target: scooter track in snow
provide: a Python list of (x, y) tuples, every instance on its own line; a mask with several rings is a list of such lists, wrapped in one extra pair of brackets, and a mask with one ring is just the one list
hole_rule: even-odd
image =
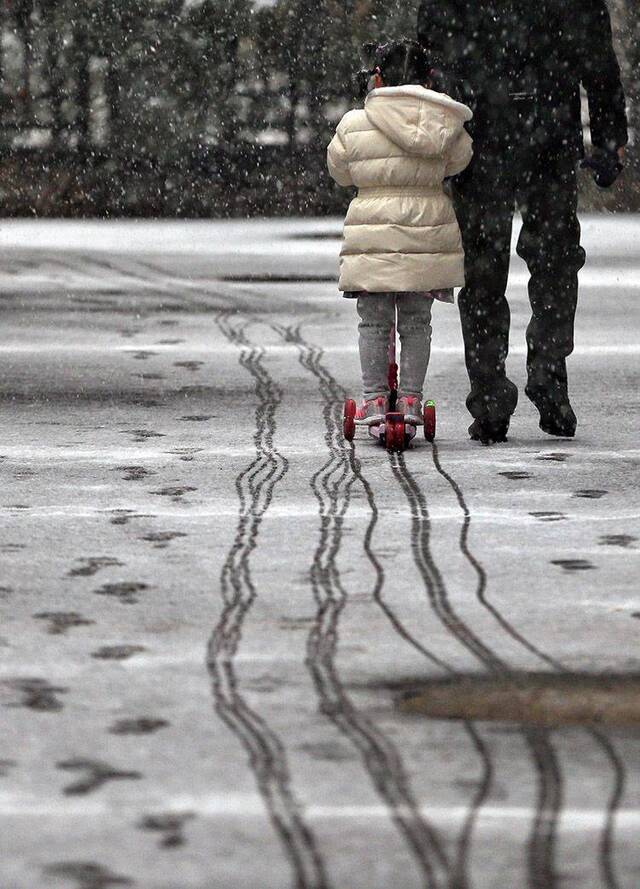
[[(463, 516), (459, 541), (459, 548), (478, 577), (476, 597), (482, 606), (490, 613), (505, 632), (520, 645), (558, 673), (565, 674), (569, 672), (561, 662), (545, 653), (519, 632), (489, 600), (486, 593), (488, 584), (487, 572), (469, 548), (469, 536), (471, 525), (471, 512), (461, 487), (451, 475), (443, 467), (440, 459), (438, 446), (435, 442), (431, 444), (433, 464), (436, 470), (449, 485), (454, 493)], [(615, 818), (624, 794), (626, 782), (626, 770), (612, 742), (602, 731), (595, 729), (587, 729), (588, 733), (602, 750), (609, 761), (614, 775), (613, 789), (607, 807), (607, 815), (600, 843), (600, 866), (604, 884), (609, 889), (621, 889), (615, 872), (614, 847)]]
[[(473, 835), (480, 810), (488, 798), (493, 783), (494, 767), (489, 750), (473, 723), (469, 721), (463, 721), (463, 725), (482, 764), (482, 769), (477, 790), (470, 803), (457, 844), (456, 856), (452, 863), (448, 885), (449, 889), (465, 889), (469, 886), (468, 867)], [(389, 620), (397, 634), (427, 660), (451, 676), (457, 675), (453, 668), (426, 648), (404, 625), (383, 598), (382, 593), (385, 581), (383, 569), (373, 550), (372, 542), (379, 515), (372, 487), (362, 472), (360, 461), (356, 458), (356, 450), (352, 443), (349, 455), (353, 473), (361, 483), (370, 508), (371, 518), (365, 533), (363, 548), (376, 574), (376, 582), (372, 595)]]
[(313, 476), (310, 483), (318, 504), (321, 521), (319, 541), (311, 568), (311, 581), (317, 605), (316, 621), (309, 634), (307, 663), (319, 697), (321, 709), (357, 749), (375, 788), (388, 807), (392, 818), (412, 852), (428, 889), (439, 889), (441, 872), (446, 879), (449, 864), (440, 839), (435, 829), (420, 812), (411, 792), (400, 754), (390, 740), (352, 704), (343, 687), (335, 665), (340, 617), (349, 597), (341, 581), (337, 558), (341, 547), (344, 520), (350, 501), (352, 488), (358, 477), (353, 474), (349, 455), (344, 447), (336, 400), (341, 391), (336, 381), (321, 364), (322, 350), (306, 342), (295, 327), (271, 326), (285, 341), (297, 346), (300, 364), (317, 379), (322, 400), (328, 459)]
[(276, 487), (288, 470), (288, 463), (274, 445), (276, 426), (275, 415), (283, 394), (262, 363), (265, 351), (251, 344), (244, 333), (244, 325), (235, 328), (221, 313), (216, 319), (219, 329), (228, 341), (238, 346), (240, 363), (255, 381), (258, 404), (256, 411), (255, 459), (235, 478), (240, 507), (236, 535), (222, 569), (221, 582), (224, 606), (221, 616), (210, 637), (207, 648), (207, 667), (211, 680), (216, 712), (247, 750), (251, 768), (277, 834), (294, 871), (296, 889), (328, 889), (329, 883), (313, 834), (304, 820), (301, 807), (292, 794), (284, 744), (276, 734), (259, 715), (248, 706), (241, 693), (234, 667), (234, 659), (241, 642), (244, 621), (258, 595), (251, 573), (251, 556), (257, 548), (261, 522), (270, 505)]
[[(431, 520), (424, 493), (407, 467), (404, 454), (391, 454), (389, 457), (393, 473), (405, 495), (412, 514), (411, 540), (414, 560), (422, 579), (432, 610), (448, 632), (480, 662), (491, 674), (505, 676), (512, 674), (511, 668), (459, 617), (451, 604), (444, 579), (435, 562), (430, 547)], [(529, 748), (538, 776), (538, 793), (535, 815), (528, 848), (528, 871), (529, 889), (557, 889), (559, 881), (555, 868), (555, 855), (557, 823), (562, 804), (562, 781), (556, 755), (547, 731), (522, 727), (522, 735)]]

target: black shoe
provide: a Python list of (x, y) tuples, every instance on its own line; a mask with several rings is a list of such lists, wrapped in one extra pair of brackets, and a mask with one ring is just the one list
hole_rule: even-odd
[(507, 434), (510, 422), (509, 418), (497, 420), (482, 419), (478, 418), (471, 425), (468, 430), (471, 440), (480, 442), (485, 445), (489, 445), (493, 443), (501, 443), (507, 441)]
[(540, 426), (541, 430), (551, 435), (566, 438), (574, 438), (577, 426), (577, 418), (568, 400), (565, 401), (550, 401), (538, 407), (540, 415)]

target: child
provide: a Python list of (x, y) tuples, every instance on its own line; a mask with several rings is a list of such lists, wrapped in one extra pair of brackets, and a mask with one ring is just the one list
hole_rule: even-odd
[(405, 415), (405, 422), (422, 424), (422, 400), (431, 342), (431, 312), (434, 298), (453, 303), (452, 287), (464, 285), (462, 240), (451, 201), (443, 189), (443, 180), (464, 170), (472, 158), (472, 141), (462, 125), (473, 117), (470, 108), (431, 88), (429, 62), (423, 48), (416, 42), (404, 40), (378, 46), (374, 57), (374, 88), (367, 96), (364, 109), (349, 111), (343, 118), (328, 149), (328, 166), (331, 176), (342, 186), (359, 188), (347, 211), (341, 255), (339, 288), (345, 296), (357, 298), (360, 356), (365, 400), (355, 416), (361, 426), (381, 423), (388, 408), (388, 348), (390, 333), (396, 321), (401, 344), (400, 377), (397, 410)]

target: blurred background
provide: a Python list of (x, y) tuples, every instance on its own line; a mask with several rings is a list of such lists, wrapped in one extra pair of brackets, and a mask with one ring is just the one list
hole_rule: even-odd
[[(359, 66), (358, 47), (365, 41), (415, 34), (417, 0), (115, 0), (2, 0), (0, 55), (0, 197), (3, 215), (86, 217), (213, 217), (336, 213), (344, 207), (345, 194), (331, 184), (325, 172), (325, 146), (340, 115), (354, 102), (352, 76)], [(599, 193), (586, 174), (581, 177), (583, 209), (640, 211), (640, 156), (637, 135), (640, 104), (640, 16), (637, 0), (609, 0), (628, 99), (633, 142), (625, 175), (612, 191)]]

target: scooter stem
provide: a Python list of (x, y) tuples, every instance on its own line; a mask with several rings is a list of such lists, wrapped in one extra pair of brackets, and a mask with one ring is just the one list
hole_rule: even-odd
[(396, 361), (396, 325), (392, 323), (390, 334), (388, 348), (388, 381), (389, 393), (390, 411), (395, 411), (397, 399), (398, 385), (398, 365)]

